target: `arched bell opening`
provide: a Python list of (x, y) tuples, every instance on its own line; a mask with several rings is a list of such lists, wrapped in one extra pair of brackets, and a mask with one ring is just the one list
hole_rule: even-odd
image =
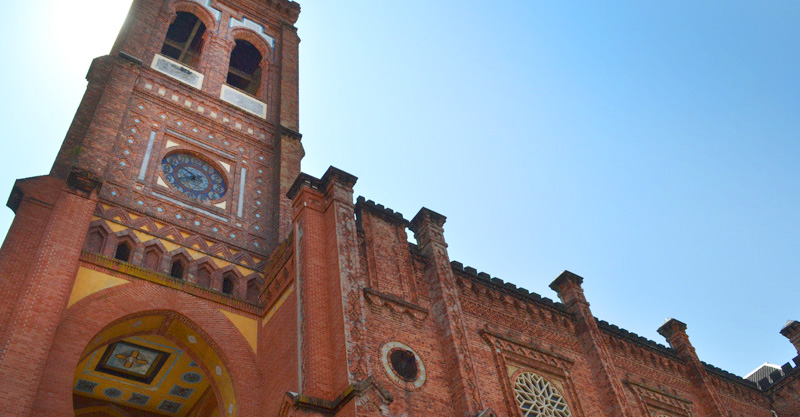
[(76, 367), (73, 383), (73, 406), (76, 416), (193, 416), (218, 416), (235, 415), (236, 403), (233, 385), (225, 365), (205, 334), (179, 313), (168, 311), (158, 311), (128, 316), (111, 324), (97, 334), (85, 348)]

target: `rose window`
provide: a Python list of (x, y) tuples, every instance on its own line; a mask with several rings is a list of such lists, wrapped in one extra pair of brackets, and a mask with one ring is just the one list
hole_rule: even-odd
[(572, 417), (572, 414), (564, 398), (555, 386), (537, 374), (529, 372), (524, 372), (517, 377), (514, 385), (514, 389), (516, 400), (524, 417)]

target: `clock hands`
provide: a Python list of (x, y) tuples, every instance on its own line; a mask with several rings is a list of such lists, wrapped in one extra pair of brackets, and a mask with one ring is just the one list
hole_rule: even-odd
[(193, 173), (189, 170), (185, 169), (178, 169), (178, 180), (182, 182), (188, 186), (195, 189), (199, 186), (203, 186), (204, 184), (203, 178), (200, 175)]

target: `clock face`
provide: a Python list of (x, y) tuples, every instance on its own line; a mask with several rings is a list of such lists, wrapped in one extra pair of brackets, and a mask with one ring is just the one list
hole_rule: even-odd
[(207, 162), (191, 154), (185, 153), (173, 153), (165, 157), (162, 162), (162, 169), (167, 182), (189, 197), (203, 201), (220, 199), (226, 193), (226, 185), (223, 177), (218, 170)]

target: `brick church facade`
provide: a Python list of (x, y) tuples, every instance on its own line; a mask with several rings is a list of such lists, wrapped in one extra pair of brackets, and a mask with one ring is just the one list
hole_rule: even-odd
[[(289, 0), (136, 0), (110, 54), (92, 61), (85, 94), (49, 175), (17, 180), (7, 203), (16, 216), (0, 251), (0, 416), (118, 416), (240, 417), (273, 416), (780, 417), (800, 416), (800, 358), (754, 383), (700, 361), (681, 322), (670, 319), (659, 329), (669, 348), (593, 317), (578, 276), (566, 271), (550, 284), (562, 300), (557, 303), (449, 259), (444, 234), (445, 217), (424, 207), (411, 219), (353, 193), (357, 177), (332, 167), (318, 179), (299, 171), (303, 152), (298, 115), (299, 5)], [(800, 322), (790, 322), (780, 331), (800, 350)], [(408, 243), (407, 230), (412, 230), (417, 244)]]

